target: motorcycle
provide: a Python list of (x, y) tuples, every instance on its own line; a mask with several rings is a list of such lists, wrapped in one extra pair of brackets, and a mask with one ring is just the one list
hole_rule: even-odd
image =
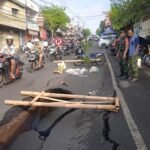
[(146, 55), (145, 55), (143, 59), (144, 59), (144, 64), (148, 67), (150, 67), (150, 54)]
[(68, 45), (67, 44), (63, 46), (63, 50), (64, 56), (67, 56), (71, 54), (69, 53), (71, 53)]
[[(7, 84), (15, 80), (13, 79), (12, 78), (10, 74), (10, 70), (11, 64), (10, 62), (11, 56), (3, 55), (5, 54), (0, 54), (0, 88), (3, 87), (4, 84)], [(21, 78), (23, 74), (23, 67), (24, 63), (20, 60), (19, 56), (15, 56), (16, 63), (15, 72), (15, 76), (16, 78), (14, 79), (21, 79)]]
[[(31, 65), (31, 72), (32, 70), (36, 70), (40, 69), (38, 66), (37, 68), (39, 60), (39, 56), (37, 52), (38, 51), (32, 50), (34, 51), (30, 51), (29, 54), (28, 60)], [(43, 58), (41, 68), (43, 68), (44, 66), (44, 55)]]
[[(76, 54), (75, 59), (78, 60), (86, 60), (84, 61), (91, 59), (99, 59), (91, 62), (94, 63), (96, 63), (98, 65), (103, 65), (105, 61), (105, 57), (104, 52), (100, 53), (101, 52), (91, 53), (88, 55), (86, 55), (84, 51), (83, 51), (81, 47), (77, 48), (77, 49), (75, 53)], [(83, 63), (82, 61), (80, 62), (74, 62), (74, 65), (79, 66)]]

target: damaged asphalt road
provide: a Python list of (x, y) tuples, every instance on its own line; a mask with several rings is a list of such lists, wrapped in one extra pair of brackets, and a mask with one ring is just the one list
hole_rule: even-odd
[[(53, 109), (45, 116), (47, 117), (41, 119), (41, 118), (38, 112), (32, 124), (32, 128), (31, 130), (20, 135), (10, 147), (9, 150), (62, 150), (128, 150), (136, 150), (136, 148), (127, 125), (121, 109), (118, 113), (106, 112), (108, 111), (88, 110), (72, 109), (56, 108), (58, 109)], [(98, 68), (101, 70), (97, 73), (89, 73), (85, 74), (89, 77), (82, 77), (64, 74), (60, 75), (54, 75), (53, 72), (56, 64), (51, 64), (50, 62), (46, 64), (46, 69), (31, 73), (25, 72), (23, 79), (14, 83), (4, 87), (0, 92), (1, 96), (1, 100), (0, 102), (2, 107), (0, 112), (5, 112), (11, 107), (7, 106), (4, 106), (3, 101), (5, 99), (21, 99), (19, 92), (23, 90), (42, 91), (43, 89), (54, 88), (63, 88), (77, 94), (88, 94), (89, 92), (96, 91), (96, 95), (105, 96), (114, 96), (114, 91), (112, 87), (112, 83), (107, 63), (103, 66)], [(68, 86), (62, 85), (59, 82), (64, 81), (68, 83)], [(95, 45), (91, 50), (96, 51), (97, 47)], [(68, 65), (67, 63), (67, 68), (72, 67), (72, 64)], [(5, 91), (9, 91), (9, 95)], [(2, 118), (2, 113), (0, 117)]]

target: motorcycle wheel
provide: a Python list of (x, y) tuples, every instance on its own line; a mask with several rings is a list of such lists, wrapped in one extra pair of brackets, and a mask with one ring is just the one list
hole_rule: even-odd
[[(80, 66), (83, 62), (74, 62), (73, 64), (76, 66)], [(81, 57), (76, 57), (75, 60), (81, 60)]]
[(54, 59), (53, 55), (49, 54), (49, 59), (52, 63), (53, 61), (53, 57)]
[(4, 84), (4, 74), (0, 74), (0, 88), (2, 88)]
[(147, 57), (146, 55), (145, 62), (146, 66), (149, 67), (150, 67), (150, 55), (148, 55)]
[(105, 62), (105, 56), (103, 55), (99, 55), (101, 56), (97, 56), (96, 59), (100, 59), (100, 61), (96, 61), (96, 64), (99, 65), (103, 65)]

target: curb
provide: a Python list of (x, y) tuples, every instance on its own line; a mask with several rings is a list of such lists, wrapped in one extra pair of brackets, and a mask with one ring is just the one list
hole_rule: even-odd
[(126, 121), (132, 135), (134, 141), (137, 148), (137, 150), (148, 150), (144, 141), (136, 124), (134, 120), (133, 119), (127, 104), (123, 95), (121, 91), (117, 85), (117, 83), (113, 69), (109, 59), (106, 52), (105, 51), (105, 56), (107, 61), (110, 72), (113, 85), (113, 87), (120, 99), (121, 107), (123, 111), (123, 113), (125, 117)]

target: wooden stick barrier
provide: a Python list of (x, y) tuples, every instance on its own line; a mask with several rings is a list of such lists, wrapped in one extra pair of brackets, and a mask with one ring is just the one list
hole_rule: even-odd
[(114, 111), (116, 110), (116, 106), (114, 105), (97, 105), (81, 104), (77, 104), (79, 103), (73, 104), (68, 104), (60, 102), (49, 103), (45, 102), (36, 102), (32, 104), (30, 103), (32, 102), (27, 101), (23, 101), (9, 100), (5, 100), (5, 104), (19, 106), (29, 106), (33, 105), (31, 106), (42, 107), (58, 107), (63, 108), (61, 107), (66, 108), (72, 108), (87, 109), (92, 109), (103, 110)]
[(115, 105), (118, 110), (120, 109), (120, 104), (119, 97), (116, 97), (115, 101)]
[(51, 98), (49, 97), (44, 97), (42, 96), (39, 98), (51, 101), (59, 102), (68, 103), (74, 104), (75, 103), (89, 104), (114, 104), (115, 103), (115, 99), (114, 101), (66, 101), (58, 99)]
[[(109, 101), (113, 101), (116, 99), (113, 97), (107, 97), (93, 96), (80, 95), (68, 94), (63, 94), (49, 93), (45, 93), (41, 94), (45, 97), (49, 97), (62, 98), (69, 98), (74, 99), (89, 100), (94, 100)], [(30, 96), (34, 97), (38, 95), (40, 92), (25, 91), (21, 91), (22, 96), (23, 95)]]
[[(83, 59), (79, 60), (65, 60), (53, 61), (55, 63), (63, 63), (61, 62), (67, 63), (80, 62), (84, 62), (86, 60), (81, 60)], [(90, 62), (95, 61), (101, 61), (101, 59), (89, 59), (89, 61), (92, 61)]]
[(32, 104), (36, 102), (45, 92), (46, 91), (43, 91), (37, 95), (30, 103)]

